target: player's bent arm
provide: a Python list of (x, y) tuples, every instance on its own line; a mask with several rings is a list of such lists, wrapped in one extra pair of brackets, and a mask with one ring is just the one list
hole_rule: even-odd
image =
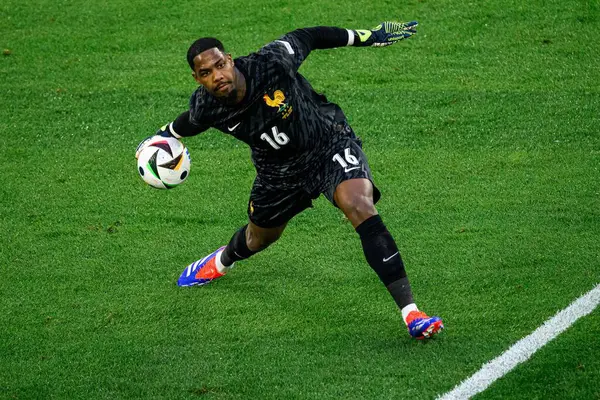
[(170, 133), (175, 137), (179, 139), (183, 137), (188, 137), (197, 135), (207, 130), (209, 126), (201, 126), (193, 122), (190, 111), (186, 111), (181, 114), (172, 122), (168, 126)]
[(135, 156), (137, 160), (140, 153), (154, 136), (172, 137), (179, 140), (183, 137), (187, 137), (196, 135), (207, 129), (191, 123), (190, 116), (190, 112), (186, 111), (178, 116), (174, 121), (167, 124), (162, 127), (153, 135), (146, 138), (137, 146)]
[(140, 142), (137, 147), (135, 153), (135, 158), (138, 159), (141, 152), (144, 150), (154, 137), (158, 136), (169, 137), (175, 137), (166, 129), (168, 129), (168, 125), (166, 125), (161, 128), (153, 135), (147, 137)]

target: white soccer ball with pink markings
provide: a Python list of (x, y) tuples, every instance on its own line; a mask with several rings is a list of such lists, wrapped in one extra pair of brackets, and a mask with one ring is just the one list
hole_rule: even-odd
[(185, 181), (190, 174), (191, 161), (188, 150), (183, 143), (175, 138), (159, 136), (158, 135), (148, 139), (139, 153), (137, 162), (138, 172), (144, 181), (149, 185), (155, 188), (162, 189), (170, 189), (179, 185)]

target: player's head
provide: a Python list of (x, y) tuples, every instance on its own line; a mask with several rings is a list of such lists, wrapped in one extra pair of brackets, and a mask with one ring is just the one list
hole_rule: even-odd
[(193, 76), (197, 83), (205, 87), (208, 92), (216, 97), (225, 99), (234, 95), (237, 89), (236, 84), (234, 64), (230, 54), (226, 53), (222, 44), (218, 39), (207, 37), (196, 40), (189, 48), (187, 54), (187, 60), (193, 72)]

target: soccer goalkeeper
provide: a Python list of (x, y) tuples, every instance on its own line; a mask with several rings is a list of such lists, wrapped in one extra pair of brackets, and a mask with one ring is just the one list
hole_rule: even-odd
[[(228, 244), (186, 267), (178, 281), (179, 286), (204, 285), (225, 275), (236, 262), (246, 259), (263, 250), (280, 238), (287, 224), (295, 215), (312, 206), (312, 200), (322, 194), (347, 217), (359, 235), (367, 262), (383, 283), (400, 309), (410, 335), (418, 339), (430, 338), (444, 327), (440, 317), (430, 317), (417, 308), (398, 247), (375, 208), (381, 193), (374, 184), (371, 172), (359, 138), (355, 135), (340, 107), (316, 92), (298, 70), (311, 51), (346, 46), (387, 46), (412, 36), (416, 31), (417, 23), (384, 22), (372, 30), (350, 30), (333, 27), (315, 27), (295, 30), (268, 44), (255, 53), (233, 59), (216, 38), (202, 38), (195, 41), (188, 50), (187, 59), (199, 88), (191, 96), (189, 109), (159, 131), (160, 135), (180, 138), (196, 135), (210, 128), (215, 128), (248, 144), (257, 173), (248, 202), (248, 223), (235, 232)], [(143, 141), (138, 148), (138, 153), (145, 146)]]

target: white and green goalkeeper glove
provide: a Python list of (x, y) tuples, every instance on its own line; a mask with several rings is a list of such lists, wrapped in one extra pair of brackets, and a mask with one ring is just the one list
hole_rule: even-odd
[(354, 41), (354, 46), (369, 46), (382, 47), (391, 45), (399, 41), (410, 37), (416, 33), (417, 22), (413, 21), (405, 23), (397, 22), (383, 22), (371, 30), (355, 30), (357, 40)]

